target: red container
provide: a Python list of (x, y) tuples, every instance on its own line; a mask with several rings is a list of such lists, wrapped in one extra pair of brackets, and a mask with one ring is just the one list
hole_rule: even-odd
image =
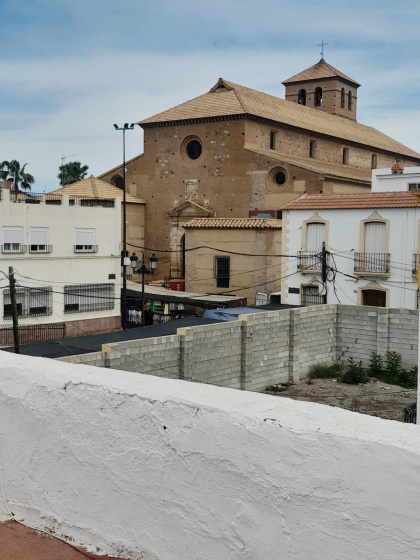
[(183, 279), (171, 279), (170, 282), (170, 290), (176, 291), (185, 292), (185, 280)]

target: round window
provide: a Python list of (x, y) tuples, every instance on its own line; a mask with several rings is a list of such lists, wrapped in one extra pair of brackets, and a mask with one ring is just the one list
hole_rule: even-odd
[(195, 139), (193, 139), (188, 142), (186, 146), (186, 152), (189, 158), (193, 160), (195, 160), (199, 158), (202, 152), (202, 147), (199, 141)]
[(273, 177), (276, 184), (280, 185), (284, 184), (286, 180), (286, 176), (284, 172), (282, 171), (277, 171), (274, 175), (274, 177)]

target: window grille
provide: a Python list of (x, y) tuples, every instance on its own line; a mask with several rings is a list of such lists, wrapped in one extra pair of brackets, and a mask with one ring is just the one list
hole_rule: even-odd
[(306, 285), (302, 287), (302, 305), (305, 306), (321, 305), (327, 302), (325, 296), (320, 294), (318, 285)]
[(94, 311), (100, 310), (113, 309), (115, 300), (115, 288), (114, 284), (83, 284), (85, 285), (65, 286), (64, 289), (64, 312), (68, 313)]
[[(52, 287), (37, 287), (35, 288), (16, 288), (16, 295), (17, 313), (19, 317), (31, 317), (51, 315), (52, 313)], [(4, 300), (3, 317), (7, 319), (12, 317), (12, 304), (11, 300), (10, 289), (4, 289)]]
[(97, 252), (99, 248), (95, 244), (95, 229), (76, 229), (76, 243), (74, 247), (74, 252)]
[(230, 257), (215, 257), (215, 268), (216, 286), (222, 288), (228, 288), (230, 279)]

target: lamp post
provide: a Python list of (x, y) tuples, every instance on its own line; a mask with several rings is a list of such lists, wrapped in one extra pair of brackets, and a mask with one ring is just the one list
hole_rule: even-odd
[(125, 134), (126, 130), (134, 130), (134, 123), (131, 124), (125, 123), (123, 127), (120, 127), (116, 124), (113, 125), (116, 130), (122, 130), (123, 134), (123, 249), (122, 254), (123, 276), (123, 282), (121, 306), (122, 330), (126, 330), (127, 326), (126, 299), (127, 301), (127, 288), (126, 267), (130, 264), (130, 260), (127, 256), (127, 251), (126, 247), (127, 243), (126, 234), (127, 233), (126, 226), (126, 182), (125, 177), (126, 173), (125, 164)]
[(142, 264), (137, 270), (136, 268), (138, 260), (137, 254), (133, 253), (130, 258), (132, 269), (133, 267), (133, 274), (141, 274), (142, 276), (141, 308), (142, 317), (141, 326), (145, 325), (144, 324), (144, 293), (145, 275), (153, 275), (155, 270), (157, 266), (158, 260), (155, 253), (152, 254), (150, 258), (150, 270), (145, 265), (145, 257), (143, 252), (142, 257)]

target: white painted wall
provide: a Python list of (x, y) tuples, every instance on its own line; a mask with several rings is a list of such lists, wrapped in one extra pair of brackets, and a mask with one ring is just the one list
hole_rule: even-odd
[[(11, 510), (21, 521), (75, 539), (75, 543), (98, 547), (105, 553), (136, 559), (161, 560), (273, 560), (378, 559), (385, 560), (418, 559), (420, 554), (419, 524), (420, 520), (420, 428), (312, 403), (173, 380), (0, 353), (0, 455), (3, 489)], [(3, 519), (7, 519), (7, 509), (0, 492), (0, 511)]]
[[(397, 308), (417, 309), (417, 278), (412, 275), (412, 256), (418, 252), (418, 243), (420, 210), (416, 208), (387, 208), (376, 210), (381, 217), (390, 221), (389, 234), (390, 276), (386, 278), (372, 276), (356, 277), (354, 270), (354, 252), (361, 252), (360, 241), (360, 222), (373, 214), (373, 209), (297, 210), (283, 212), (283, 230), (284, 252), (289, 255), (296, 255), (302, 248), (303, 222), (311, 218), (317, 212), (320, 217), (328, 221), (328, 230), (327, 249), (335, 254), (335, 263), (339, 272), (336, 276), (336, 294), (332, 283), (328, 283), (328, 303), (357, 304), (357, 289), (365, 286), (374, 280), (383, 288), (390, 290), (390, 307)], [(282, 287), (282, 302), (294, 305), (301, 304), (301, 294), (289, 294), (289, 288), (300, 288), (302, 284), (308, 284), (313, 277), (321, 280), (321, 274), (307, 273), (303, 274), (297, 271), (297, 260), (293, 258), (286, 258), (285, 263), (284, 281)]]
[(388, 192), (392, 191), (405, 192), (409, 191), (408, 184), (411, 183), (420, 183), (420, 167), (406, 167), (402, 174), (393, 174), (390, 168), (372, 170), (372, 183), (371, 192)]
[[(23, 245), (30, 245), (30, 227), (48, 228), (49, 232), (48, 244), (54, 246), (51, 253), (27, 253), (20, 254), (0, 253), (0, 270), (7, 275), (9, 266), (13, 266), (17, 285), (25, 287), (53, 286), (53, 315), (35, 317), (19, 318), (19, 324), (55, 323), (67, 320), (77, 320), (120, 315), (119, 298), (120, 277), (121, 199), (116, 199), (114, 208), (87, 207), (77, 204), (70, 206), (68, 195), (63, 195), (62, 205), (14, 203), (9, 198), (9, 191), (3, 189), (0, 203), (0, 244), (4, 244), (3, 231), (6, 226), (20, 226), (23, 230)], [(82, 284), (96, 284), (99, 283), (115, 283), (115, 309), (77, 313), (64, 314), (64, 300), (63, 289), (64, 285)], [(95, 243), (98, 247), (98, 253), (74, 253), (76, 241), (76, 228), (95, 229), (96, 235)], [(0, 272), (0, 325), (12, 325), (12, 320), (3, 318), (3, 288), (8, 287), (8, 280)], [(115, 280), (109, 280), (109, 274), (115, 274)]]

